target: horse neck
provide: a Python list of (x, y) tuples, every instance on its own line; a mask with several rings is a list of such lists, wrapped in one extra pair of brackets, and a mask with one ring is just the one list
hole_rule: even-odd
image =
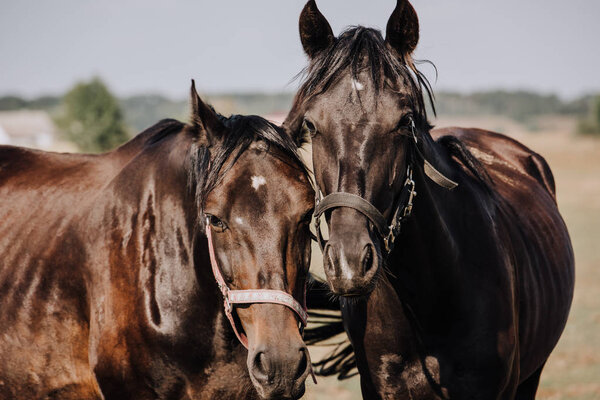
[[(139, 153), (123, 170), (108, 189), (102, 204), (96, 204), (99, 215), (92, 223), (97, 227), (106, 227), (107, 232), (99, 234), (109, 243), (91, 245), (108, 248), (109, 254), (100, 255), (109, 265), (100, 262), (101, 267), (94, 271), (99, 287), (104, 293), (107, 303), (117, 304), (117, 299), (126, 310), (120, 310), (132, 317), (126, 321), (107, 321), (100, 330), (113, 331), (142, 330), (147, 338), (161, 344), (167, 338), (176, 354), (193, 359), (204, 358), (213, 351), (211, 344), (219, 308), (221, 304), (216, 285), (212, 277), (205, 240), (198, 223), (198, 213), (194, 192), (188, 188), (187, 158), (193, 147), (184, 137), (172, 137)], [(193, 342), (195, 351), (186, 349)]]
[[(418, 195), (415, 199), (412, 214), (403, 224), (400, 236), (396, 240), (396, 246), (388, 260), (388, 267), (395, 278), (390, 279), (402, 299), (418, 308), (425, 314), (431, 312), (431, 308), (437, 307), (440, 301), (447, 301), (437, 296), (447, 292), (447, 288), (458, 278), (455, 274), (459, 259), (458, 248), (455, 237), (450, 230), (453, 222), (449, 220), (461, 211), (460, 196), (460, 187), (451, 191), (438, 185), (425, 175), (422, 156), (415, 156), (414, 178)], [(427, 133), (422, 142), (422, 152), (425, 158), (443, 174), (452, 179), (456, 179), (456, 172), (449, 157)]]
[[(445, 293), (449, 279), (453, 279), (454, 261), (458, 259), (452, 236), (447, 229), (446, 210), (455, 204), (447, 190), (439, 187), (423, 174), (422, 160), (415, 165), (413, 176), (418, 194), (414, 202), (413, 213), (402, 227), (400, 235), (396, 240), (394, 249), (385, 262), (386, 273), (381, 272), (377, 286), (366, 301), (341, 300), (345, 326), (354, 346), (361, 375), (370, 378), (368, 366), (399, 354), (406, 362), (419, 359), (423, 349), (422, 338), (423, 328), (427, 329), (427, 317), (432, 312), (438, 312), (439, 302), (449, 300), (439, 295)], [(452, 179), (454, 175), (450, 161), (429, 136), (423, 144), (423, 154), (442, 173)], [(363, 343), (386, 343), (384, 351), (378, 346), (370, 346)]]

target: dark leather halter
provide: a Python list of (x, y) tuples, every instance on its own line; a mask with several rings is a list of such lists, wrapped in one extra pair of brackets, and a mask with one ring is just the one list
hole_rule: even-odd
[(358, 195), (342, 192), (334, 192), (320, 199), (320, 191), (317, 187), (317, 192), (316, 207), (314, 213), (317, 238), (322, 250), (323, 250), (327, 242), (323, 239), (320, 227), (320, 218), (323, 213), (329, 210), (342, 207), (352, 208), (366, 216), (377, 230), (383, 241), (385, 248), (388, 253), (392, 251), (395, 239), (400, 232), (401, 224), (403, 220), (411, 215), (413, 204), (413, 200), (416, 196), (415, 183), (412, 177), (412, 166), (408, 165), (406, 175), (406, 180), (399, 197), (395, 211), (390, 224), (379, 210), (368, 201)]
[[(415, 183), (413, 179), (413, 159), (408, 162), (405, 178), (405, 182), (397, 198), (395, 210), (389, 223), (383, 215), (375, 206), (365, 199), (357, 195), (344, 192), (335, 192), (321, 198), (322, 194), (315, 179), (316, 193), (316, 205), (314, 213), (317, 241), (323, 252), (326, 242), (322, 236), (320, 225), (320, 218), (326, 211), (343, 207), (354, 209), (364, 215), (374, 226), (382, 239), (387, 255), (393, 250), (395, 239), (399, 235), (402, 223), (412, 214), (413, 202), (417, 195)], [(416, 152), (424, 161), (424, 173), (437, 184), (449, 190), (456, 188), (458, 184), (446, 177), (428, 162), (418, 148), (418, 141), (414, 121), (411, 121), (412, 135)]]

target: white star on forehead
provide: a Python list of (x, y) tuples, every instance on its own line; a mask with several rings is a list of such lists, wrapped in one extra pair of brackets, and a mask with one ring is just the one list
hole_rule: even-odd
[(361, 91), (364, 90), (364, 86), (362, 83), (355, 79), (352, 79), (352, 85), (353, 89), (357, 91)]
[(256, 190), (258, 190), (261, 186), (266, 184), (266, 179), (262, 176), (252, 176), (251, 179), (251, 183), (252, 187)]

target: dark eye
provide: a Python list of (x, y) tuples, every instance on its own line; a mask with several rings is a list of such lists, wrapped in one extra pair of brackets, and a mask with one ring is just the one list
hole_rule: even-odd
[(409, 130), (412, 128), (413, 122), (413, 115), (411, 114), (407, 114), (402, 117), (397, 126), (396, 130), (400, 131), (401, 130)]
[(222, 220), (217, 217), (213, 215), (207, 215), (207, 219), (209, 224), (213, 227), (215, 231), (220, 232), (222, 232), (227, 229), (227, 225)]
[(314, 208), (311, 208), (310, 210), (303, 214), (300, 224), (310, 224), (312, 221), (313, 214), (314, 212)]
[(317, 130), (315, 126), (312, 122), (307, 119), (304, 119), (302, 127), (303, 131), (308, 133), (312, 136), (314, 136), (317, 132)]

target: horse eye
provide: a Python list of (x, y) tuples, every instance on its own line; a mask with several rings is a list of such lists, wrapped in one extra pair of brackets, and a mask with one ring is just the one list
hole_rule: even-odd
[(306, 119), (304, 119), (302, 129), (312, 135), (314, 135), (316, 132), (316, 128), (314, 124), (310, 121)]
[(413, 115), (411, 114), (405, 114), (398, 123), (397, 130), (407, 129), (410, 129), (412, 125), (413, 121)]
[(208, 221), (212, 227), (214, 227), (216, 231), (221, 232), (223, 232), (227, 227), (227, 226), (222, 220), (217, 217), (213, 215), (208, 215)]
[(301, 224), (310, 224), (312, 221), (314, 210), (314, 208), (312, 208), (304, 214), (303, 215), (301, 219)]

